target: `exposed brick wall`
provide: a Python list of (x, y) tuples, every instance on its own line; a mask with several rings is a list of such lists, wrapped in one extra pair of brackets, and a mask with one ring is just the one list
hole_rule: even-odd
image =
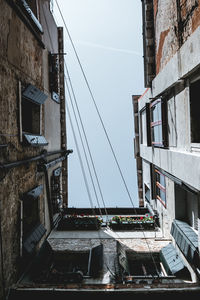
[(156, 57), (156, 73), (158, 74), (177, 51), (200, 24), (200, 5), (199, 0), (164, 0), (166, 1), (158, 0), (154, 0), (154, 15), (155, 35)]
[(178, 49), (178, 41), (176, 35), (176, 30), (175, 26), (177, 17), (176, 16), (176, 0), (167, 0), (163, 1), (157, 0), (154, 3), (154, 15), (155, 33), (156, 55), (156, 73), (158, 74)]

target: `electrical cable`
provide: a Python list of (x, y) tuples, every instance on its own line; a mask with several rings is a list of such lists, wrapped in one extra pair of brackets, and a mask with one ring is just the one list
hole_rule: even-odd
[[(104, 199), (102, 191), (98, 177), (96, 169), (93, 158), (91, 152), (89, 144), (85, 130), (82, 119), (79, 108), (78, 104), (74, 90), (71, 80), (71, 79), (67, 65), (65, 60), (65, 66), (68, 78), (72, 92), (74, 101), (76, 106), (76, 109), (78, 113), (78, 115), (80, 122), (83, 133), (85, 140), (87, 148), (91, 162), (92, 166), (95, 176), (97, 184), (101, 198), (103, 204), (107, 219), (107, 223), (108, 221), (108, 215)], [(73, 103), (71, 101), (73, 110), (74, 111)], [(100, 205), (98, 200), (98, 202), (99, 208), (100, 210)], [(70, 102), (71, 100), (70, 98)]]
[[(87, 190), (88, 196), (93, 213), (94, 216), (95, 214), (95, 213), (91, 196), (88, 183), (87, 180), (86, 174), (84, 168), (83, 162), (81, 156), (78, 144), (76, 137), (75, 131), (74, 129), (72, 120), (69, 108), (67, 104), (66, 105), (66, 106), (69, 118), (70, 124), (72, 130), (73, 136), (77, 151), (82, 172), (84, 179), (85, 185)], [(106, 266), (107, 269), (114, 278), (115, 276), (115, 275), (112, 271), (107, 264), (107, 262), (104, 262)], [(101, 238), (100, 233), (97, 227), (98, 236), (99, 236), (100, 244), (104, 244), (102, 242), (102, 236)], [(66, 85), (68, 92), (69, 96), (71, 99), (71, 94), (68, 86), (66, 81)], [(97, 222), (96, 225), (97, 226)]]
[[(102, 216), (102, 214), (99, 201), (98, 198), (97, 192), (95, 186), (92, 174), (87, 155), (83, 140), (79, 125), (75, 110), (74, 106), (70, 92), (69, 87), (67, 83), (67, 79), (65, 78), (67, 90), (68, 90), (68, 94), (71, 96), (69, 97), (72, 109), (76, 123), (79, 135), (83, 150), (86, 161), (86, 162), (90, 176), (90, 177), (94, 191), (98, 206), (99, 206), (100, 215)], [(67, 75), (69, 76), (69, 74)], [(69, 81), (69, 77), (68, 78)]]
[[(107, 140), (110, 147), (111, 151), (113, 155), (114, 160), (116, 164), (122, 180), (129, 199), (134, 210), (135, 208), (135, 207), (129, 190), (127, 185), (123, 174), (117, 158), (113, 147), (102, 118), (99, 110), (97, 105), (92, 91), (88, 80), (87, 78), (81, 62), (76, 49), (70, 33), (63, 16), (62, 12), (58, 3), (57, 0), (56, 0), (56, 4), (58, 8), (60, 14), (65, 28), (66, 30), (73, 49), (80, 68), (85, 81), (87, 87), (91, 97), (92, 101), (94, 105), (101, 124)], [(142, 228), (141, 228), (148, 248), (152, 258), (156, 271), (159, 277), (159, 273), (154, 259), (148, 243), (144, 232)]]
[[(70, 124), (71, 127), (74, 140), (77, 151), (80, 164), (86, 188), (89, 200), (92, 210), (94, 211), (94, 209), (91, 195), (88, 182), (87, 179), (86, 172), (85, 174), (84, 166), (80, 152), (79, 146), (78, 143), (75, 132), (71, 116), (69, 108), (67, 104), (66, 105), (66, 106), (69, 118)], [(94, 214), (95, 216), (95, 213)]]

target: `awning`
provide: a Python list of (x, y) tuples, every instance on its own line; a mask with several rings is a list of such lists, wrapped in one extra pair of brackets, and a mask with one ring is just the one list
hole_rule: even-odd
[(168, 275), (171, 275), (178, 276), (184, 275), (189, 272), (188, 271), (182, 260), (178, 254), (172, 243), (169, 243), (169, 244), (161, 249), (160, 254), (160, 259)]

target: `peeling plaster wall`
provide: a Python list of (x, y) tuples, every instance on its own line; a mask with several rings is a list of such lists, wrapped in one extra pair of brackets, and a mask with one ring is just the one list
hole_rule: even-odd
[(176, 0), (167, 0), (163, 1), (157, 0), (154, 4), (154, 15), (155, 33), (156, 55), (156, 73), (158, 74), (163, 67), (170, 59), (178, 49), (178, 41), (176, 36), (175, 27), (177, 18), (175, 13), (176, 11)]
[(200, 4), (198, 0), (164, 0), (166, 1), (158, 0), (154, 0), (154, 17), (155, 35), (156, 57), (156, 73), (157, 75), (185, 42), (192, 33), (197, 29), (200, 24)]

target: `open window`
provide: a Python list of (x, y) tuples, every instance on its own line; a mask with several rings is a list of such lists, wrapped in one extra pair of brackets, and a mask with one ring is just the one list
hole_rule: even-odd
[(151, 118), (151, 131), (152, 145), (158, 147), (167, 147), (168, 145), (167, 126), (166, 105), (166, 101), (159, 99), (157, 99), (150, 104)]
[(145, 280), (145, 281), (156, 278), (156, 277), (160, 279), (173, 278), (186, 279), (191, 280), (190, 275), (188, 270), (179, 256), (174, 246), (170, 243), (166, 246), (158, 250), (153, 252), (147, 251), (142, 251), (126, 250), (124, 246), (119, 242), (117, 242), (117, 252), (119, 267), (119, 271), (123, 281), (126, 282), (137, 282), (137, 280)]
[(48, 256), (42, 251), (37, 263), (38, 267), (35, 272), (33, 281), (39, 283), (43, 283), (47, 284), (49, 283), (54, 284), (75, 283), (79, 283), (85, 280), (89, 281), (99, 276), (101, 271), (103, 267), (103, 245), (101, 244), (91, 248), (79, 251), (73, 250), (66, 250), (56, 251), (52, 250), (51, 246), (46, 242), (47, 249), (49, 253)]
[(21, 88), (21, 84), (18, 85), (20, 86), (19, 93), (19, 97), (20, 101), (19, 106), (20, 133), (20, 141), (24, 141), (27, 144), (33, 146), (43, 146), (48, 144), (44, 136), (41, 135), (42, 129), (42, 106), (46, 99), (47, 99), (47, 95), (40, 90), (36, 87), (30, 84), (28, 86)]
[(36, 246), (43, 236), (45, 234), (46, 230), (42, 224), (40, 222), (40, 218), (39, 214), (40, 210), (40, 197), (42, 193), (43, 189), (43, 185), (40, 185), (33, 189), (23, 195), (22, 200), (22, 210), (21, 208), (22, 216), (21, 215), (22, 223), (21, 225), (23, 249), (23, 254), (32, 254), (34, 251)]
[(175, 184), (175, 219), (185, 222), (195, 230), (198, 231), (198, 220), (200, 217), (200, 205), (198, 193), (193, 192), (185, 189), (181, 186), (177, 184)]

